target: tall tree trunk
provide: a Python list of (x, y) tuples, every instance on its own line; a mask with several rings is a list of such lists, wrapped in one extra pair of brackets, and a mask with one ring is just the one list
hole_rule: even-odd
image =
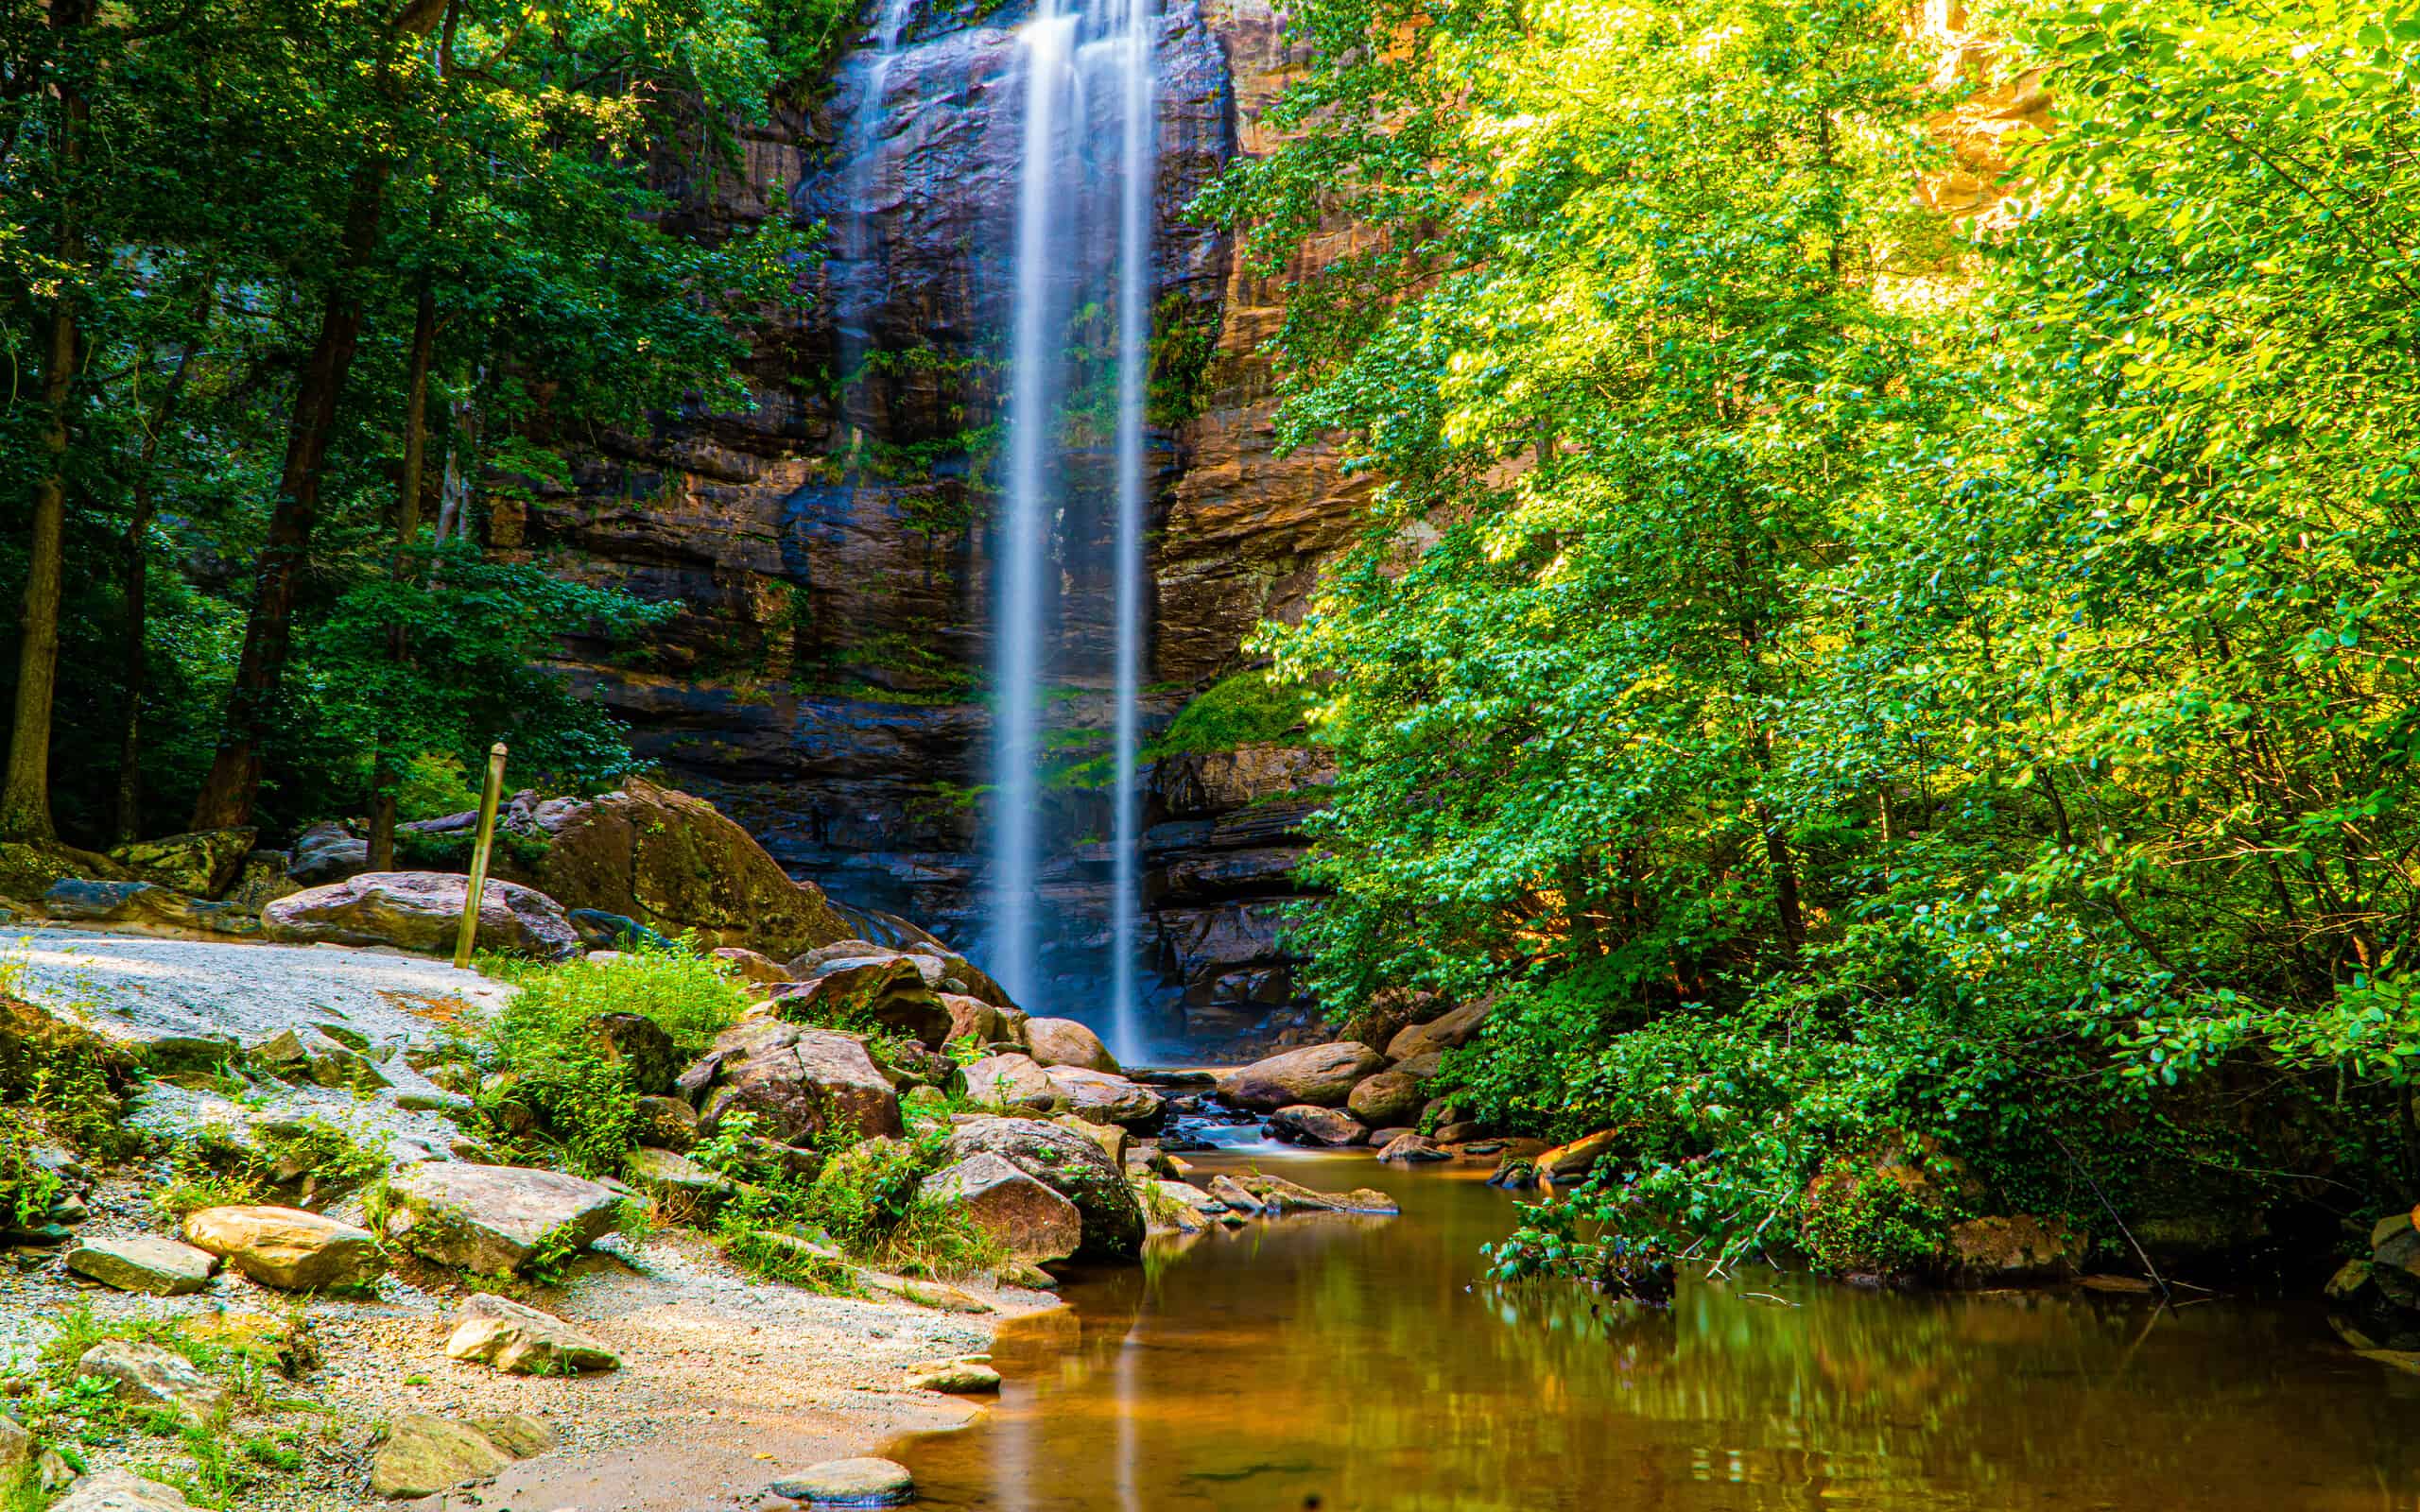
[(262, 774), (262, 745), (290, 652), (294, 604), (317, 516), (328, 452), (364, 318), (358, 281), (375, 246), (389, 168), (381, 160), (361, 166), (349, 212), (341, 259), (324, 301), (320, 331), (299, 378), (277, 498), (257, 563), (254, 599), (212, 768), (198, 798), (190, 825), (195, 831), (240, 827), (251, 819)]
[[(394, 521), (396, 549), (392, 571), (398, 581), (409, 572), (410, 549), (418, 533), (425, 460), (427, 391), (436, 324), (433, 281), (424, 273), (419, 291), (408, 369), (404, 457)], [(372, 763), (372, 802), (368, 856), (371, 870), (393, 869), (396, 814), (394, 749), (383, 728), (376, 741)], [(399, 664), (409, 655), (406, 629), (400, 623), (390, 628), (390, 655)], [(442, 223), (442, 192), (431, 214), (432, 241)]]
[[(320, 331), (298, 380), (279, 490), (256, 570), (255, 595), (212, 768), (198, 798), (190, 827), (199, 831), (250, 824), (262, 777), (262, 747), (291, 648), (292, 618), (301, 573), (307, 560), (329, 450), (364, 319), (360, 283), (376, 248), (390, 164), (383, 156), (372, 156), (357, 168), (337, 266), (325, 296)], [(389, 43), (396, 46), (433, 28), (447, 8), (445, 0), (406, 0), (389, 29)], [(393, 105), (402, 101), (391, 51), (379, 60), (378, 91)]]
[[(121, 718), (119, 766), (113, 829), (118, 844), (130, 843), (139, 837), (141, 792), (141, 712), (147, 676), (147, 534), (156, 511), (156, 459), (162, 435), (173, 418), (193, 363), (197, 343), (188, 343), (182, 352), (166, 388), (152, 416), (132, 479), (133, 507), (126, 537), (126, 610), (123, 632), (123, 675), (125, 696)], [(205, 299), (214, 280), (205, 278)]]
[[(43, 472), (35, 485), (27, 577), (21, 608), (21, 643), (7, 770), (0, 782), (0, 838), (47, 840), (56, 837), (49, 804), (48, 762), (56, 685), (63, 551), (68, 412), (80, 345), (74, 272), (65, 275), (52, 305), (44, 345), (42, 398), (46, 421), (39, 441)], [(68, 270), (81, 267), (81, 230), (77, 219), (78, 171), (89, 102), (61, 72), (59, 94), (60, 250)], [(51, 0), (50, 24), (62, 48), (71, 34), (90, 21), (90, 0)]]

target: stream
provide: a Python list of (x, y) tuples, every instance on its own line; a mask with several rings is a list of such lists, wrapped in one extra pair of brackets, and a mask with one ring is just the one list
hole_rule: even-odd
[(1986, 1295), (1881, 1295), (1766, 1271), (1712, 1283), (1685, 1277), (1668, 1312), (1612, 1305), (1570, 1286), (1485, 1284), (1478, 1246), (1510, 1228), (1514, 1198), (1483, 1185), (1483, 1170), (1397, 1171), (1360, 1154), (1318, 1155), (1275, 1148), (1194, 1157), (1198, 1180), (1250, 1164), (1320, 1189), (1378, 1186), (1403, 1204), (1395, 1220), (1304, 1215), (1153, 1243), (1143, 1265), (1071, 1282), (1065, 1308), (1004, 1327), (994, 1356), (1008, 1382), (996, 1407), (961, 1431), (911, 1437), (884, 1451), (913, 1469), (925, 1507), (1054, 1512), (1063, 1509), (1374, 1512), (1378, 1509), (2411, 1509), (2420, 1498), (2420, 1380), (2359, 1358), (2335, 1342), (2316, 1307), (2219, 1299), (2171, 1308), (2073, 1289)]

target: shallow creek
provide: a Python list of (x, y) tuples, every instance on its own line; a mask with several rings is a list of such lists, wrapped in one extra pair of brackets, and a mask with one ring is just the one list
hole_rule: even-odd
[(1046, 1512), (1067, 1509), (1371, 1512), (1374, 1509), (2411, 1509), (2420, 1498), (2420, 1381), (2350, 1355), (2312, 1309), (2221, 1299), (2175, 1309), (2076, 1291), (1976, 1296), (1881, 1296), (1766, 1272), (1712, 1284), (1685, 1280), (1669, 1312), (1626, 1311), (1570, 1288), (1488, 1286), (1478, 1246), (1508, 1228), (1512, 1201), (1470, 1173), (1393, 1171), (1361, 1156), (1262, 1151), (1193, 1158), (1201, 1179), (1251, 1162), (1315, 1188), (1382, 1187), (1404, 1205), (1396, 1220), (1299, 1216), (1155, 1246), (1145, 1265), (1070, 1284), (1067, 1309), (1009, 1324), (994, 1349), (1008, 1383), (997, 1407), (965, 1430), (906, 1439), (885, 1451), (912, 1467), (926, 1506)]

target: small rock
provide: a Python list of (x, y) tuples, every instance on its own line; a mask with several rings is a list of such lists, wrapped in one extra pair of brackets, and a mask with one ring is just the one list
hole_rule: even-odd
[(77, 1471), (56, 1450), (43, 1449), (36, 1463), (36, 1479), (44, 1491), (55, 1493), (62, 1491), (71, 1486), (77, 1477)]
[(911, 1367), (911, 1388), (958, 1395), (994, 1394), (1001, 1389), (1002, 1376), (988, 1364), (976, 1360), (962, 1359)]
[(36, 1461), (37, 1444), (30, 1433), (6, 1413), (0, 1413), (0, 1486), (11, 1481)]
[(971, 1314), (990, 1314), (995, 1310), (990, 1304), (958, 1288), (936, 1282), (915, 1280), (871, 1270), (857, 1272), (859, 1280), (873, 1290), (895, 1297), (919, 1306), (943, 1312)]
[(772, 1494), (820, 1506), (883, 1507), (908, 1504), (915, 1496), (913, 1477), (904, 1466), (883, 1458), (862, 1457), (825, 1462), (773, 1481), (769, 1487)]
[(462, 1307), (456, 1328), (444, 1349), (449, 1359), (487, 1365), (508, 1374), (560, 1376), (617, 1369), (620, 1359), (608, 1346), (552, 1314), (501, 1297), (484, 1293), (473, 1296)]
[(326, 1087), (375, 1091), (390, 1087), (390, 1079), (368, 1057), (312, 1025), (291, 1026), (251, 1051), (253, 1060), (282, 1079)]
[(90, 1349), (79, 1358), (77, 1376), (111, 1381), (119, 1400), (169, 1408), (196, 1423), (206, 1422), (224, 1402), (225, 1393), (182, 1355), (143, 1340), (111, 1339)]
[(187, 1216), (183, 1233), (188, 1244), (226, 1261), (235, 1270), (262, 1284), (285, 1290), (310, 1291), (366, 1283), (382, 1272), (385, 1263), (374, 1237), (365, 1230), (316, 1212), (272, 1206), (235, 1206), (201, 1210)]
[(51, 1505), (50, 1512), (187, 1512), (191, 1503), (174, 1487), (141, 1478), (124, 1468), (112, 1468), (76, 1479), (63, 1498)]
[(642, 1096), (635, 1100), (639, 1137), (646, 1144), (684, 1153), (696, 1144), (700, 1137), (697, 1112), (687, 1102), (672, 1096)]
[(86, 1240), (65, 1256), (68, 1269), (114, 1289), (164, 1297), (186, 1295), (205, 1288), (217, 1266), (216, 1257), (203, 1250), (171, 1240), (150, 1236)]
[(774, 986), (789, 982), (792, 978), (784, 965), (755, 951), (738, 947), (722, 947), (710, 952), (711, 958), (725, 963), (742, 981), (758, 986)]

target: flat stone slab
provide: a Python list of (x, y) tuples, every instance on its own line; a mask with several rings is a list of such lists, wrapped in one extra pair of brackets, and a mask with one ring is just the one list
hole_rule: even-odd
[(389, 1188), (394, 1205), (388, 1220), (389, 1233), (424, 1258), (485, 1275), (514, 1274), (544, 1259), (564, 1257), (591, 1244), (613, 1227), (619, 1194), (601, 1184), (560, 1173), (530, 1168), (448, 1162), (423, 1162), (396, 1174)]
[(936, 1362), (912, 1367), (910, 1383), (913, 1388), (955, 1395), (996, 1394), (1001, 1388), (1003, 1377), (984, 1360), (962, 1359), (954, 1361)]
[(470, 1297), (458, 1315), (458, 1324), (444, 1349), (450, 1359), (489, 1366), (508, 1374), (563, 1376), (616, 1369), (622, 1362), (610, 1347), (564, 1320), (510, 1298), (484, 1293)]
[(825, 1462), (773, 1481), (768, 1487), (773, 1494), (817, 1506), (882, 1507), (904, 1505), (915, 1499), (913, 1476), (904, 1466), (883, 1458), (860, 1457)]
[(380, 1275), (386, 1261), (371, 1232), (324, 1215), (296, 1209), (267, 1206), (233, 1206), (199, 1211), (187, 1217), (183, 1230), (190, 1245), (221, 1258), (248, 1279), (281, 1290), (310, 1291), (366, 1283)]
[(67, 1254), (65, 1262), (71, 1271), (116, 1290), (165, 1297), (188, 1295), (205, 1289), (217, 1266), (217, 1258), (204, 1250), (155, 1235), (125, 1238), (96, 1238), (84, 1241)]

